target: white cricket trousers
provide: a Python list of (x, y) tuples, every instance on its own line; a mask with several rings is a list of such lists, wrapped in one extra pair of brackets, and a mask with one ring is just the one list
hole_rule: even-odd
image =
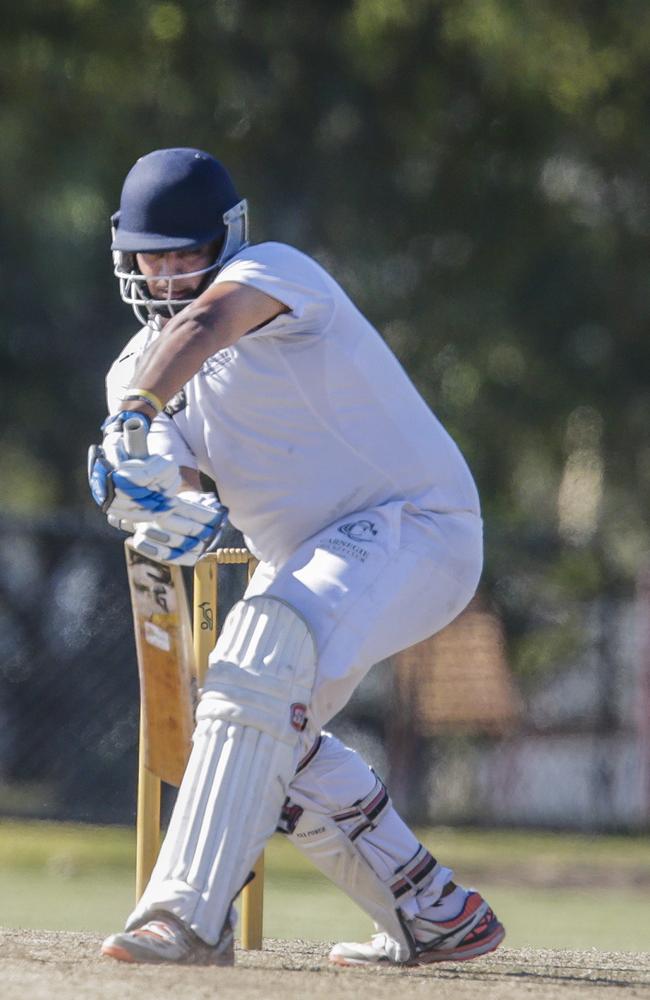
[(246, 596), (264, 594), (281, 599), (295, 608), (309, 624), (316, 643), (318, 662), (315, 688), (310, 710), (310, 732), (319, 731), (346, 703), (371, 666), (397, 652), (438, 632), (463, 610), (476, 590), (482, 568), (482, 520), (471, 512), (438, 513), (419, 510), (410, 503), (399, 500), (343, 517), (301, 544), (281, 567), (260, 563), (246, 591)]

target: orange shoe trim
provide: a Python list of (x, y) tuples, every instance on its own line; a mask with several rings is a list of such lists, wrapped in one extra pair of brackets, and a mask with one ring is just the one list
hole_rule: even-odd
[(125, 949), (117, 945), (102, 946), (101, 953), (102, 955), (116, 959), (116, 960), (130, 963), (135, 963), (136, 959)]

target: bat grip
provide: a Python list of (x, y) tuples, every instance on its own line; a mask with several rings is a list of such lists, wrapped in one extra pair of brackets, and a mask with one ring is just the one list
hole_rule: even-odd
[(147, 424), (144, 418), (134, 415), (125, 420), (123, 426), (123, 434), (126, 451), (129, 458), (145, 458), (148, 456), (147, 439)]

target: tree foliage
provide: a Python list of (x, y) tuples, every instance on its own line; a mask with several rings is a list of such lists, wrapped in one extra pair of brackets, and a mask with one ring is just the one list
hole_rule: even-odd
[(648, 162), (650, 152), (650, 7), (642, 0), (314, 0), (310, 3), (206, 0), (63, 0), (54, 6), (26, 0), (6, 17), (0, 47), (0, 73), (6, 98), (0, 110), (4, 309), (0, 344), (4, 454), (11, 456), (0, 492), (4, 508), (85, 505), (82, 452), (103, 415), (103, 371), (133, 326), (118, 298), (108, 256), (109, 221), (125, 172), (138, 155), (165, 145), (197, 145), (223, 158), (252, 204), (253, 237), (290, 241), (325, 262), (385, 335), (427, 399), (461, 444), (480, 483), (488, 528), (488, 581), (496, 598), (515, 615), (518, 603), (595, 593), (631, 579), (648, 544), (650, 469), (647, 325), (650, 305)]

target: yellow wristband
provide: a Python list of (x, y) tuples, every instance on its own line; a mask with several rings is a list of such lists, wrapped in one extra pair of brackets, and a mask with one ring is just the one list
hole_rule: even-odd
[(131, 388), (126, 392), (122, 398), (123, 401), (141, 399), (150, 403), (156, 411), (156, 413), (160, 413), (163, 408), (163, 404), (159, 397), (154, 393), (152, 391), (140, 388)]

